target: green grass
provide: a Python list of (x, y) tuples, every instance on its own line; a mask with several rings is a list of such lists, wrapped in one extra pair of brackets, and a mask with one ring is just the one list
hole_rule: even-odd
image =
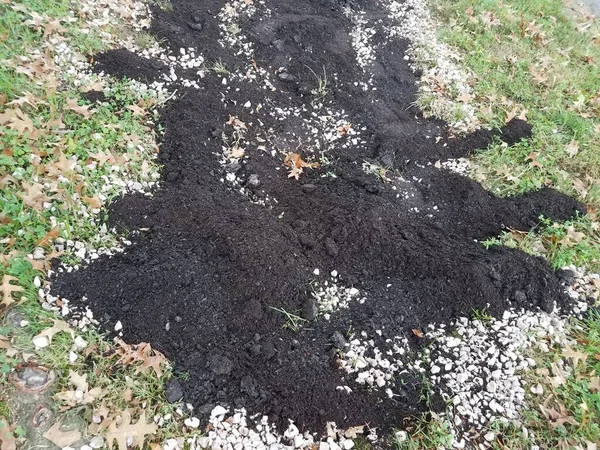
[(403, 430), (394, 432), (392, 440), (393, 445), (396, 450), (421, 450), (447, 448), (451, 448), (452, 443), (451, 426), (445, 421), (435, 414), (427, 413), (418, 417), (411, 422), (406, 423)]
[[(442, 39), (461, 52), (462, 62), (473, 74), (471, 81), (474, 93), (473, 105), (478, 108), (478, 118), (482, 123), (496, 127), (502, 126), (512, 110), (518, 116), (525, 108), (527, 120), (534, 126), (533, 138), (509, 148), (497, 143), (473, 157), (476, 169), (473, 175), (495, 194), (503, 196), (517, 194), (550, 186), (577, 197), (590, 208), (592, 221), (600, 201), (600, 153), (596, 150), (600, 145), (600, 68), (600, 46), (598, 42), (598, 24), (594, 23), (584, 32), (578, 30), (578, 23), (566, 16), (561, 0), (533, 0), (494, 2), (486, 1), (444, 1), (434, 3), (437, 14), (445, 25), (441, 33)], [(578, 230), (584, 230), (591, 236), (586, 244), (563, 252), (562, 247), (546, 255), (555, 265), (567, 263), (589, 263), (590, 267), (597, 268), (600, 251), (597, 230), (591, 230), (585, 218), (571, 224)], [(568, 150), (577, 148), (577, 154), (571, 155)]]

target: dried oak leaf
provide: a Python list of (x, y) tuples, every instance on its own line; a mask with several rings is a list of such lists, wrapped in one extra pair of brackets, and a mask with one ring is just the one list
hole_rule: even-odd
[(577, 368), (580, 361), (584, 366), (588, 356), (587, 354), (573, 349), (568, 345), (567, 345), (562, 353), (564, 357), (570, 360), (573, 368)]
[(541, 406), (540, 404), (539, 407), (543, 414), (549, 422), (550, 426), (554, 429), (562, 426), (563, 428), (565, 424), (580, 425), (574, 418), (569, 415), (567, 410), (565, 406), (559, 403), (558, 404), (558, 411), (552, 407), (548, 406), (553, 396), (554, 395), (550, 395)]
[(4, 125), (10, 129), (15, 130), (22, 136), (27, 130), (29, 133), (33, 133), (35, 128), (31, 119), (19, 108), (15, 108), (13, 109), (9, 109), (0, 115), (0, 124)]
[(139, 362), (143, 363), (136, 368), (136, 373), (140, 372), (144, 373), (152, 368), (158, 377), (161, 377), (163, 372), (161, 366), (168, 366), (168, 361), (164, 355), (155, 349), (152, 349), (150, 344), (146, 343), (142, 343), (135, 345), (130, 345), (119, 339), (116, 341), (119, 346), (117, 351), (121, 356), (117, 363), (124, 365), (133, 365)]
[(579, 151), (579, 142), (575, 140), (571, 140), (571, 141), (565, 148), (570, 157), (574, 157)]
[(82, 404), (90, 404), (104, 396), (102, 389), (98, 387), (90, 389), (87, 380), (87, 374), (81, 375), (71, 370), (69, 372), (69, 381), (75, 388), (75, 390), (64, 391), (55, 394), (54, 399), (65, 402), (68, 407), (71, 407)]
[(284, 160), (284, 165), (290, 167), (291, 169), (288, 175), (289, 178), (294, 178), (298, 180), (300, 175), (303, 173), (303, 168), (314, 168), (320, 165), (317, 163), (308, 163), (303, 160), (299, 154), (291, 152), (287, 154)]
[(75, 333), (66, 322), (55, 319), (53, 319), (53, 326), (49, 328), (42, 331), (31, 340), (37, 348), (43, 348), (49, 346), (53, 338), (57, 333), (62, 332), (69, 332), (74, 339)]
[(96, 209), (101, 208), (102, 204), (101, 200), (96, 196), (90, 197), (86, 196), (82, 196), (82, 200), (86, 203), (92, 208)]
[(412, 329), (412, 333), (419, 338), (423, 338), (424, 336), (423, 332), (419, 329)]
[(45, 191), (46, 189), (42, 184), (33, 182), (30, 184), (23, 182), (22, 186), (25, 191), (19, 194), (25, 205), (30, 207), (38, 211), (42, 211), (44, 208), (44, 203), (49, 202), (52, 198), (47, 196)]
[(236, 129), (241, 129), (246, 130), (248, 129), (246, 124), (235, 116), (230, 115), (229, 119), (227, 123), (229, 125)]
[(94, 112), (89, 110), (90, 106), (79, 106), (77, 102), (77, 99), (73, 98), (69, 99), (68, 100), (66, 106), (67, 109), (73, 111), (78, 114), (82, 115), (85, 119), (88, 119), (93, 113)]
[(2, 294), (2, 300), (0, 304), (7, 308), (16, 301), (12, 295), (15, 292), (19, 292), (24, 291), (23, 287), (12, 284), (11, 285), (11, 281), (18, 281), (15, 277), (5, 274), (2, 279), (2, 283), (0, 286), (0, 290)]
[(62, 426), (62, 422), (56, 421), (51, 428), (44, 433), (43, 437), (49, 440), (53, 443), (60, 448), (68, 447), (70, 446), (82, 438), (82, 435), (80, 431), (76, 429), (74, 430), (61, 430)]
[(59, 229), (58, 225), (54, 227), (47, 233), (36, 243), (36, 247), (44, 247), (50, 245), (53, 241), (59, 237)]
[(16, 440), (13, 432), (13, 428), (4, 417), (0, 417), (0, 448), (3, 450), (16, 450)]
[(121, 413), (121, 421), (114, 420), (110, 423), (105, 436), (107, 445), (109, 449), (113, 448), (116, 441), (119, 450), (128, 450), (128, 440), (134, 438), (134, 444), (142, 448), (144, 444), (146, 436), (156, 434), (158, 427), (155, 423), (147, 424), (145, 411), (142, 411), (138, 420), (135, 424), (132, 424), (132, 415), (131, 410), (126, 410)]

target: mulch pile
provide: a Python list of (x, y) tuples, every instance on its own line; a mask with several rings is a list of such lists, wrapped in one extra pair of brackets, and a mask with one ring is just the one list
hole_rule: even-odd
[[(583, 208), (574, 200), (549, 188), (514, 198), (498, 198), (471, 179), (434, 167), (435, 161), (467, 155), (499, 138), (512, 145), (532, 132), (528, 124), (515, 119), (499, 132), (480, 131), (460, 139), (448, 135), (442, 122), (424, 118), (414, 106), (416, 77), (404, 59), (406, 43), (394, 41), (379, 49), (374, 70), (374, 90), (364, 91), (353, 83), (362, 76), (349, 37), (351, 23), (340, 10), (348, 2), (281, 0), (267, 2), (273, 15), (260, 21), (247, 20), (241, 28), (254, 44), (256, 64), (271, 72), (277, 91), (263, 90), (259, 83), (229, 82), (240, 89), (226, 91), (220, 74), (209, 71), (198, 90), (179, 87), (179, 94), (160, 114), (165, 132), (161, 139), (162, 187), (151, 197), (128, 195), (110, 206), (110, 223), (129, 230), (145, 228), (124, 254), (102, 258), (83, 270), (58, 276), (52, 291), (78, 305), (89, 305), (105, 329), (111, 332), (119, 319), (124, 325), (124, 339), (129, 342), (149, 341), (189, 375), (183, 383), (185, 401), (193, 403), (204, 419), (216, 403), (247, 408), (250, 413), (266, 413), (275, 421), (293, 419), (300, 428), (321, 429), (328, 420), (344, 426), (367, 423), (384, 428), (399, 424), (404, 416), (422, 410), (420, 378), (408, 375), (394, 389), (400, 396), (391, 401), (382, 391), (364, 389), (337, 368), (332, 334), (383, 330), (383, 337), (407, 335), (416, 348), (423, 342), (410, 331), (483, 309), (496, 316), (509, 307), (551, 309), (566, 302), (558, 278), (545, 261), (508, 248), (484, 248), (479, 242), (510, 228), (529, 231), (542, 215), (561, 222)], [(221, 137), (230, 116), (236, 116), (252, 129), (272, 129), (269, 145), (310, 158), (310, 151), (277, 136), (303, 135), (299, 122), (248, 111), (245, 102), (301, 107), (310, 104), (316, 76), (326, 70), (329, 108), (345, 111), (351, 124), (363, 124), (366, 144), (332, 149), (326, 156), (333, 164), (305, 170), (298, 180), (289, 178), (281, 157), (259, 149), (250, 132), (243, 162), (232, 167), (219, 164), (223, 143)], [(231, 73), (245, 70), (246, 62), (219, 45), (217, 15), (224, 1), (173, 0), (174, 12), (155, 11), (152, 31), (176, 52), (181, 47), (197, 47), (208, 61), (221, 61)], [(311, 307), (311, 282), (324, 282), (335, 269), (342, 285), (357, 287), (368, 300), (334, 313), (329, 321), (318, 316), (295, 332), (283, 326), (287, 319), (273, 307), (301, 314)], [(160, 75), (162, 66), (122, 50), (96, 56), (99, 71), (150, 81)], [(361, 170), (365, 161), (387, 166), (389, 182)], [(222, 180), (233, 172), (251, 194), (245, 196)], [(362, 4), (369, 14), (380, 14), (375, 1)], [(265, 208), (249, 199), (277, 199)], [(350, 395), (335, 388), (346, 384), (355, 391)], [(274, 69), (281, 67), (291, 76), (278, 77)]]

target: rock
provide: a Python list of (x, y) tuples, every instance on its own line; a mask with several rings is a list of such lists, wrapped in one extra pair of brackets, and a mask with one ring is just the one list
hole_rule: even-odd
[(306, 320), (310, 321), (314, 320), (317, 316), (319, 311), (317, 300), (311, 296), (304, 302), (302, 313), (302, 317)]
[(198, 15), (199, 14), (195, 14), (193, 15), (192, 16), (192, 21), (195, 23), (201, 23), (202, 21), (202, 16)]
[(257, 174), (251, 174), (248, 179), (247, 184), (253, 188), (255, 188), (259, 187), (261, 183)]
[(311, 236), (306, 234), (299, 234), (298, 237), (301, 244), (305, 247), (309, 249), (315, 248), (316, 244), (316, 243), (315, 239)]
[(345, 450), (349, 450), (353, 448), (354, 446), (354, 442), (350, 439), (346, 439), (340, 443), (340, 447)]
[(493, 432), (489, 432), (484, 435), (484, 439), (488, 442), (493, 442), (495, 439), (495, 434)]
[(216, 354), (210, 356), (208, 360), (208, 366), (215, 374), (220, 375), (229, 375), (233, 368), (233, 363), (230, 359), (223, 355)]
[(302, 187), (303, 192), (307, 193), (311, 193), (315, 191), (316, 189), (316, 185), (312, 184), (303, 184)]
[(176, 378), (172, 377), (166, 382), (165, 387), (165, 392), (168, 403), (174, 403), (178, 402), (182, 399), (184, 394), (182, 387), (180, 383)]
[(199, 419), (195, 417), (191, 417), (184, 420), (184, 423), (187, 427), (192, 428), (198, 428), (200, 424), (200, 420)]
[(94, 449), (99, 449), (103, 447), (105, 442), (103, 437), (101, 436), (94, 436), (89, 443), (89, 446)]
[(202, 31), (203, 27), (203, 24), (199, 22), (197, 23), (192, 22), (188, 23), (188, 25), (189, 28), (195, 31)]
[(272, 43), (271, 43), (275, 49), (282, 52), (285, 46), (285, 40), (283, 39), (279, 39), (272, 41)]
[(38, 389), (45, 385), (48, 381), (49, 377), (49, 373), (41, 368), (35, 367), (26, 367), (18, 372), (17, 373), (18, 378), (25, 383), (25, 387), (31, 389)]
[(337, 245), (333, 239), (329, 237), (330, 238), (326, 238), (325, 243), (325, 248), (327, 252), (330, 256), (335, 257), (338, 255), (339, 251)]
[(527, 296), (523, 291), (517, 290), (516, 292), (515, 290), (514, 297), (515, 301), (521, 303), (526, 303), (527, 301)]
[(344, 349), (346, 345), (346, 341), (344, 337), (339, 331), (335, 331), (331, 338), (331, 342), (332, 342), (334, 347), (338, 349)]
[(245, 313), (253, 318), (257, 320), (260, 320), (263, 316), (263, 309), (261, 304), (258, 300), (254, 299), (253, 299), (249, 301), (244, 310)]
[(229, 411), (227, 409), (219, 405), (218, 405), (212, 410), (211, 415), (212, 418), (223, 416)]
[(297, 81), (297, 78), (289, 73), (284, 71), (277, 74), (278, 78), (282, 81), (287, 82), (293, 82)]
[(247, 394), (251, 397), (258, 397), (259, 394), (257, 389), (256, 382), (253, 377), (249, 376), (244, 376), (246, 377), (243, 377), (240, 383), (240, 390), (243, 392)]

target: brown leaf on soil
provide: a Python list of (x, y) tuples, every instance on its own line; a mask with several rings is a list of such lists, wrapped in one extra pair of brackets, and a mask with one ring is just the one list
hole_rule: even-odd
[(578, 178), (573, 179), (573, 186), (576, 191), (580, 196), (584, 200), (587, 196), (589, 191), (589, 187), (588, 186), (585, 182)]
[(580, 361), (584, 366), (588, 356), (587, 354), (573, 349), (568, 345), (567, 345), (562, 353), (564, 357), (570, 360), (573, 368), (577, 368)]
[(229, 119), (227, 123), (229, 125), (236, 129), (240, 129), (247, 130), (247, 127), (245, 123), (240, 120), (235, 116), (230, 115)]
[(0, 416), (0, 444), (1, 442), (0, 448), (3, 450), (16, 450), (16, 441), (15, 437), (13, 433), (13, 428), (8, 422), (5, 418)]
[(27, 91), (23, 91), (22, 96), (8, 103), (8, 105), (17, 105), (19, 106), (28, 105), (36, 109), (39, 104), (46, 104), (45, 101), (40, 100), (40, 98), (31, 93)]
[(419, 329), (412, 329), (412, 333), (419, 338), (423, 338), (424, 336), (423, 332)]
[(291, 168), (291, 170), (288, 175), (289, 178), (294, 178), (298, 180), (300, 175), (303, 173), (303, 168), (314, 168), (319, 166), (319, 163), (308, 163), (303, 160), (299, 154), (295, 153), (288, 153), (284, 160), (284, 165), (285, 165)]
[(51, 428), (44, 433), (43, 437), (49, 440), (53, 443), (60, 448), (68, 447), (76, 442), (82, 438), (81, 432), (77, 429), (73, 430), (61, 430), (62, 424), (60, 421), (56, 421)]
[(139, 446), (139, 448), (143, 448), (145, 440), (147, 435), (153, 435), (158, 431), (158, 426), (153, 423), (147, 424), (145, 411), (142, 411), (138, 420), (135, 424), (132, 424), (132, 415), (131, 410), (126, 410), (121, 413), (121, 421), (114, 420), (110, 423), (105, 436), (107, 445), (109, 449), (113, 448), (116, 441), (119, 450), (128, 450), (127, 440), (133, 438), (135, 445)]
[(25, 291), (23, 287), (17, 285), (11, 284), (11, 281), (18, 281), (18, 278), (5, 274), (4, 274), (2, 279), (2, 283), (0, 286), (0, 291), (2, 294), (2, 300), (0, 304), (4, 306), (5, 310), (7, 308), (16, 301), (12, 295), (15, 292), (20, 292)]
[(571, 140), (571, 141), (565, 148), (570, 157), (574, 157), (579, 151), (579, 145), (578, 141), (574, 140)]
[(40, 246), (44, 247), (50, 245), (55, 239), (59, 237), (59, 229), (58, 225), (54, 227), (36, 243), (36, 246)]
[(66, 106), (67, 109), (73, 111), (78, 114), (82, 115), (85, 119), (88, 119), (93, 113), (94, 112), (89, 110), (90, 106), (79, 106), (77, 103), (77, 99), (73, 98), (69, 99), (68, 100)]

